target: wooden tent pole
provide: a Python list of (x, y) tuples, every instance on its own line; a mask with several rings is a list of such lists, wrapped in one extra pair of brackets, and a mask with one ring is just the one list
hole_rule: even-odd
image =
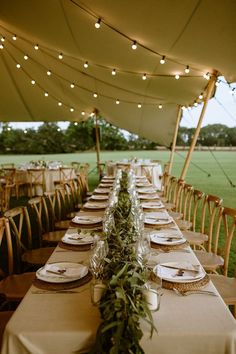
[(214, 75), (212, 75), (207, 88), (206, 95), (204, 101), (204, 103), (194, 135), (188, 152), (184, 165), (180, 178), (184, 180), (186, 176), (188, 168), (190, 163), (191, 157), (195, 147), (198, 137), (200, 132), (201, 126), (204, 116), (208, 103), (209, 100), (213, 92), (217, 76), (215, 72)]
[(169, 162), (168, 169), (167, 171), (170, 176), (171, 174), (173, 163), (175, 150), (177, 138), (179, 125), (181, 117), (182, 112), (180, 104), (178, 107), (176, 123), (174, 135), (172, 144), (172, 148)]
[(101, 177), (102, 171), (101, 172), (100, 161), (100, 139), (99, 130), (98, 121), (97, 114), (98, 116), (98, 112), (97, 110), (93, 113), (95, 113), (95, 128), (96, 144), (96, 148), (97, 164), (97, 170), (100, 177)]

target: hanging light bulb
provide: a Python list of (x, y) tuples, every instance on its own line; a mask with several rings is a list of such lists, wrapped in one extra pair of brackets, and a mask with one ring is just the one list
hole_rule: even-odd
[(132, 46), (131, 46), (133, 50), (136, 50), (137, 48), (137, 42), (135, 41), (133, 41)]
[(138, 107), (139, 108), (143, 107), (142, 106), (139, 102)]
[(78, 124), (78, 122), (74, 122), (74, 125), (77, 126)]
[(74, 88), (75, 86), (74, 82), (73, 84), (72, 82), (70, 85), (71, 88)]
[(199, 99), (202, 100), (203, 98), (203, 93), (202, 93), (199, 95)]
[(120, 102), (118, 98), (116, 101), (117, 106), (119, 103), (120, 105)]
[(58, 102), (58, 106), (62, 106), (62, 102)]
[(83, 112), (82, 110), (81, 115), (83, 115), (84, 117), (85, 113), (84, 110)]
[(21, 67), (22, 66), (18, 63), (17, 62), (16, 66), (19, 70)]
[(38, 50), (39, 48), (38, 44), (37, 43), (34, 47), (35, 50)]
[(198, 104), (195, 100), (194, 102), (194, 106), (197, 107), (198, 105)]
[(190, 69), (188, 65), (187, 65), (185, 69), (185, 73), (188, 74), (190, 71)]
[(215, 82), (215, 86), (218, 87), (220, 83), (218, 80)]
[(165, 56), (161, 56), (163, 57), (160, 59), (160, 64), (165, 64)]
[(15, 42), (17, 40), (17, 36), (14, 34), (12, 38)]
[(88, 62), (87, 60), (84, 64), (84, 68), (88, 68)]
[(142, 77), (143, 80), (146, 80), (147, 78), (147, 76), (145, 72)]
[(162, 109), (163, 107), (162, 103), (161, 105), (160, 103), (158, 106), (159, 109)]
[(0, 47), (1, 50), (2, 48), (3, 50), (4, 46), (1, 42)]
[(184, 112), (186, 109), (186, 108), (187, 107), (183, 106), (181, 107)]
[(113, 69), (112, 71), (112, 75), (115, 76), (116, 74), (116, 69)]
[(208, 71), (207, 73), (202, 76), (207, 80), (209, 80), (210, 79), (210, 75)]
[(95, 28), (99, 29), (101, 26), (101, 19), (99, 18), (97, 22), (95, 24)]
[(7, 127), (7, 130), (10, 131), (11, 131), (11, 127)]
[(94, 99), (95, 98), (99, 97), (98, 96), (96, 92), (94, 93), (93, 94)]
[(36, 81), (35, 80), (31, 80), (31, 84), (34, 85), (36, 84)]
[(193, 107), (189, 106), (187, 108), (190, 112), (192, 108)]
[(59, 132), (62, 130), (58, 127), (57, 130)]
[(48, 92), (45, 92), (44, 95), (46, 97), (50, 96), (49, 95)]
[(63, 54), (61, 52), (58, 56), (58, 57), (61, 61), (63, 58)]
[(49, 76), (51, 76), (51, 71), (49, 69), (47, 72), (48, 77)]
[(24, 133), (25, 134), (27, 134), (27, 130), (25, 128)]
[(177, 81), (180, 77), (180, 75), (178, 74), (177, 75), (176, 73), (175, 78)]
[(4, 42), (5, 41), (5, 37), (2, 36), (1, 38), (1, 42)]
[(29, 56), (28, 58), (28, 55), (25, 54), (24, 56), (24, 60), (28, 60)]
[(71, 107), (70, 110), (72, 112), (74, 112), (74, 108)]

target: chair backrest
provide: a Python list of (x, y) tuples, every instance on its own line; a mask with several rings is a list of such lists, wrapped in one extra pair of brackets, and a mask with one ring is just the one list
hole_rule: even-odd
[(8, 184), (14, 184), (15, 182), (15, 180), (16, 168), (5, 168), (3, 169), (7, 185)]
[(177, 182), (178, 182), (176, 177), (172, 176), (170, 176), (167, 184), (166, 197), (168, 202), (173, 203), (175, 202), (176, 194)]
[(192, 192), (192, 196), (191, 197), (189, 210), (190, 214), (190, 218), (188, 220), (192, 222), (192, 229), (195, 233), (196, 229), (196, 225), (198, 217), (199, 217), (200, 211), (203, 207), (203, 203), (205, 195), (206, 194), (198, 190), (194, 189)]
[(9, 209), (10, 205), (10, 201), (12, 190), (15, 186), (15, 184), (0, 184), (0, 214), (4, 213), (5, 211)]
[(75, 173), (78, 173), (79, 172), (81, 163), (79, 162), (74, 161), (70, 163), (72, 167), (75, 171)]
[(61, 167), (59, 168), (60, 176), (60, 183), (63, 184), (68, 181), (72, 180), (73, 178), (74, 173), (74, 169), (70, 167)]
[(39, 234), (40, 248), (42, 245), (42, 235), (44, 232), (48, 232), (51, 230), (49, 217), (49, 213), (47, 204), (46, 197), (34, 197), (36, 198), (31, 198), (28, 202), (29, 206), (34, 210), (38, 227)]
[(183, 213), (184, 207), (186, 203), (184, 191), (185, 181), (180, 179), (178, 180), (176, 180), (172, 183), (174, 184), (172, 189), (173, 193), (173, 202), (176, 206), (175, 210), (178, 212)]
[[(236, 229), (236, 209), (228, 208), (224, 207), (220, 207), (218, 212), (216, 225), (214, 238), (213, 239), (213, 243), (212, 250), (215, 254), (219, 253), (224, 259), (223, 271), (223, 275), (227, 275), (228, 271), (230, 252), (233, 237), (235, 233)], [(221, 237), (221, 249), (219, 249), (219, 240)]]
[(81, 194), (82, 198), (86, 197), (86, 195), (89, 189), (88, 186), (85, 174), (81, 172), (78, 175), (77, 173), (77, 178), (79, 187), (81, 191)]
[(211, 252), (212, 248), (212, 244), (213, 230), (215, 223), (216, 214), (222, 204), (223, 200), (220, 198), (216, 196), (212, 195), (205, 195), (202, 211), (201, 220), (201, 224), (200, 228), (201, 232), (207, 234), (208, 236), (207, 252)]
[(178, 197), (176, 201), (176, 210), (179, 212), (183, 213), (183, 219), (189, 221), (191, 221), (191, 207), (193, 192), (193, 186), (189, 184), (186, 184), (183, 180), (179, 180), (178, 183), (178, 187), (177, 191)]
[[(3, 217), (1, 218), (0, 219), (0, 241), (1, 259), (3, 260), (4, 257), (4, 264), (6, 261), (6, 269), (0, 269), (0, 274), (3, 278), (4, 277), (13, 273), (14, 269), (14, 264), (13, 251), (9, 223), (8, 219), (7, 219)], [(6, 245), (4, 245), (4, 238), (6, 241)], [(7, 250), (7, 255), (5, 251), (5, 250)]]
[(9, 169), (14, 168), (15, 168), (15, 163), (3, 163), (2, 165), (1, 163), (1, 168), (5, 169), (6, 167), (6, 169), (11, 168)]

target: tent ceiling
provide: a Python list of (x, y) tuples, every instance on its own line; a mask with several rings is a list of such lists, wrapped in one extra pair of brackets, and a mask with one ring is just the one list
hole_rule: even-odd
[[(5, 39), (0, 55), (1, 88), (0, 93), (0, 121), (74, 121), (84, 119), (96, 108), (104, 118), (116, 125), (165, 145), (170, 145), (173, 135), (178, 105), (192, 105), (207, 85), (207, 80), (203, 78), (203, 74), (218, 71), (230, 81), (236, 80), (236, 69), (234, 60), (236, 49), (234, 41), (236, 4), (235, 0), (203, 0), (182, 0), (128, 0), (111, 1), (105, 0), (87, 0), (83, 3), (79, 0), (10, 0), (1, 0), (0, 33)], [(101, 17), (101, 27), (97, 30), (93, 24)], [(137, 50), (131, 49), (132, 39), (138, 42)], [(166, 64), (160, 64), (161, 55), (166, 55)], [(185, 69), (188, 64), (191, 71), (186, 75)], [(89, 67), (84, 69), (84, 61), (88, 61)], [(143, 73), (147, 73), (147, 80), (142, 80)], [(116, 69), (116, 75), (111, 74), (112, 68)], [(39, 50), (34, 49), (35, 44), (39, 44)], [(58, 58), (59, 53), (63, 53), (63, 59)], [(180, 74), (180, 80), (175, 79), (176, 74)], [(24, 60), (24, 55), (29, 56), (28, 60)], [(75, 84), (74, 88), (69, 87), (71, 83)], [(94, 98), (93, 93), (97, 93), (98, 97)], [(16, 34), (16, 41), (11, 37)], [(50, 69), (51, 75), (46, 74)], [(158, 108), (161, 103), (162, 109)]]

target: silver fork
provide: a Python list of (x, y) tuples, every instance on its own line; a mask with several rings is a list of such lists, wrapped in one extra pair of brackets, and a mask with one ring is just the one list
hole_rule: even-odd
[(185, 296), (197, 294), (206, 295), (214, 296), (218, 296), (215, 292), (211, 291), (204, 290), (198, 289), (196, 290), (182, 291), (175, 288), (173, 288), (174, 292), (178, 295), (181, 296)]

